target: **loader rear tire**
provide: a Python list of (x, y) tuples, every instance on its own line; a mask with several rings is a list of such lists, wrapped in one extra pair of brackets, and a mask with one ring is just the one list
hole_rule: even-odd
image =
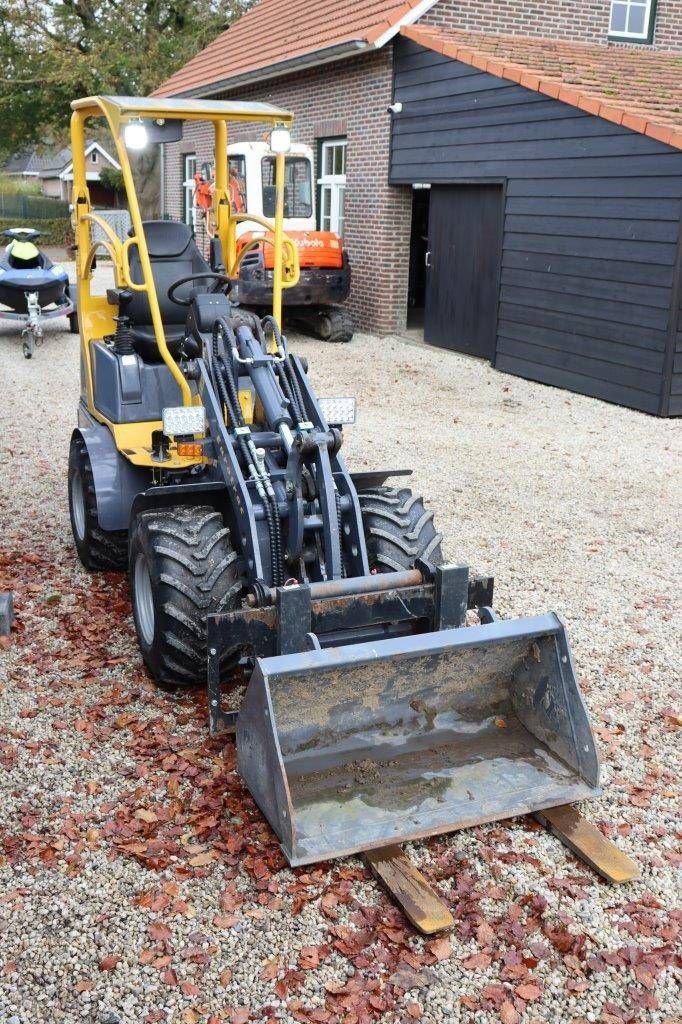
[(104, 531), (99, 524), (96, 495), (92, 467), (86, 444), (81, 436), (77, 436), (72, 439), (69, 453), (68, 488), (70, 519), (75, 546), (80, 560), (84, 567), (91, 571), (125, 571), (128, 559), (128, 531)]
[(437, 532), (433, 524), (433, 513), (426, 510), (422, 498), (407, 488), (395, 489), (384, 485), (357, 494), (361, 509), (370, 569), (377, 572), (401, 571), (413, 569), (417, 560), (421, 558), (436, 566), (444, 563), (441, 547), (442, 535)]
[[(144, 662), (154, 679), (160, 683), (186, 687), (206, 682), (207, 638), (207, 614), (232, 611), (238, 607), (243, 586), (242, 567), (220, 513), (207, 506), (176, 506), (170, 508), (142, 513), (136, 518), (131, 531), (129, 568), (134, 621)], [(226, 674), (236, 661), (235, 652), (227, 652), (222, 669)]]

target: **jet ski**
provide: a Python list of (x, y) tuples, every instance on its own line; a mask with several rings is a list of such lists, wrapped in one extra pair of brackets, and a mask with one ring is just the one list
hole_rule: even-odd
[(32, 228), (11, 228), (0, 232), (9, 241), (4, 250), (0, 250), (0, 319), (12, 320), (22, 324), (23, 353), (26, 358), (32, 358), (35, 349), (43, 340), (43, 320), (63, 316), (68, 317), (70, 333), (79, 333), (75, 299), (75, 288), (70, 285), (67, 271), (60, 264), (54, 264), (45, 253), (41, 252), (36, 242), (42, 233)]

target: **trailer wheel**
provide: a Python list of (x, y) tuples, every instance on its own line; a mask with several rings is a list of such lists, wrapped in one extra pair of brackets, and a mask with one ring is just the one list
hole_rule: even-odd
[(126, 531), (105, 531), (99, 527), (93, 472), (87, 448), (82, 437), (77, 436), (72, 439), (69, 454), (68, 481), (69, 508), (72, 531), (77, 552), (81, 562), (89, 571), (124, 571), (127, 565), (128, 535)]
[[(131, 529), (129, 566), (134, 620), (144, 662), (156, 682), (181, 686), (191, 686), (205, 681), (207, 656), (206, 619), (208, 614), (231, 611), (238, 607), (243, 585), (242, 566), (220, 514), (210, 507), (178, 506), (139, 514)], [(227, 650), (222, 669), (226, 674), (239, 655)]]
[(368, 554), (370, 570), (381, 572), (411, 570), (420, 557), (435, 565), (444, 564), (441, 547), (442, 535), (437, 532), (433, 524), (433, 513), (426, 510), (422, 498), (407, 488), (396, 489), (384, 486), (358, 493)]

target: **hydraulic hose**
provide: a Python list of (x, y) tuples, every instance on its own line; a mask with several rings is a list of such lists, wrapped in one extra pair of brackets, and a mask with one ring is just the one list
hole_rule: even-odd
[(280, 386), (284, 394), (290, 405), (295, 421), (295, 426), (299, 425), (303, 418), (299, 409), (285, 369), (285, 364), (280, 364), (277, 369), (277, 373)]
[[(283, 583), (281, 553), (281, 536), (279, 520), (279, 511), (275, 502), (274, 507), (265, 485), (264, 474), (262, 474), (258, 465), (258, 459), (253, 460), (249, 448), (249, 444), (245, 435), (239, 435), (239, 442), (241, 451), (262, 503), (266, 517), (272, 570), (273, 585), (277, 586)], [(265, 477), (269, 485), (269, 478)]]
[(307, 415), (305, 403), (299, 383), (288, 355), (287, 356), (284, 363), (285, 373), (288, 378), (290, 387), (294, 395), (299, 416), (299, 422), (307, 420)]
[(232, 346), (236, 348), (236, 338), (230, 326), (224, 318), (220, 318), (214, 323), (213, 334), (213, 350), (215, 359), (218, 365), (218, 375), (223, 381), (231, 400), (226, 403), (233, 426), (244, 426), (244, 420), (239, 400), (237, 383), (234, 378), (231, 360), (225, 349), (225, 337)]
[(342, 518), (341, 497), (337, 489), (335, 491), (335, 496), (337, 516), (339, 543), (342, 578), (346, 576), (345, 564), (343, 554), (343, 538)]

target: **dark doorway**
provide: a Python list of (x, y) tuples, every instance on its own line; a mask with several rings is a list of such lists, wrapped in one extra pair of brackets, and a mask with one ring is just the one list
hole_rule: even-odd
[(504, 194), (502, 185), (476, 185), (438, 186), (431, 189), (426, 281), (425, 322), (425, 341), (434, 345), (492, 360), (495, 352), (500, 265), (501, 259), (504, 204)]
[(408, 329), (423, 328), (426, 286), (426, 255), (428, 248), (428, 236), (430, 193), (430, 188), (414, 188), (412, 195), (412, 211), (407, 321)]

